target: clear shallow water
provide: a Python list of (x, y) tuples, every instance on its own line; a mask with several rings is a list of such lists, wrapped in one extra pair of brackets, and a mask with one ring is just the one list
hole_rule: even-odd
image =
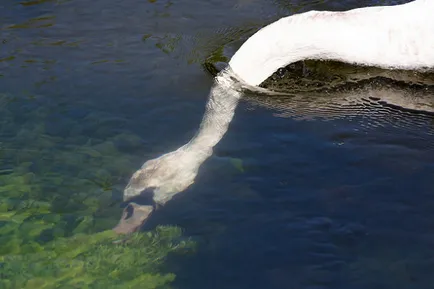
[[(10, 233), (7, 216), (2, 214), (1, 244), (4, 251), (14, 250), (12, 244), (32, 240), (41, 243), (82, 232), (93, 233), (112, 228), (120, 214), (120, 202), (122, 190), (130, 176), (144, 161), (174, 149), (188, 141), (198, 127), (212, 80), (200, 65), (215, 49), (243, 35), (244, 31), (261, 26), (283, 15), (313, 9), (341, 10), (376, 3), (372, 1), (239, 1), (235, 2), (203, 1), (75, 1), (4, 2), (0, 4), (1, 37), (0, 88), (1, 128), (0, 132), (2, 199), (19, 203), (29, 199), (51, 205), (50, 212), (60, 220), (48, 230), (42, 230), (29, 237)], [(434, 244), (433, 223), (434, 136), (431, 115), (366, 103), (353, 114), (345, 106), (332, 118), (299, 119), (304, 114), (287, 104), (268, 108), (256, 98), (247, 100), (241, 104), (226, 136), (216, 148), (214, 156), (204, 164), (194, 186), (153, 217), (147, 226), (149, 230), (160, 224), (178, 225), (198, 243), (194, 254), (169, 257), (164, 270), (176, 273), (175, 288), (432, 288), (434, 260), (432, 250)], [(35, 226), (34, 220), (26, 219), (19, 224), (21, 229)], [(92, 217), (91, 224), (79, 226), (81, 218)]]

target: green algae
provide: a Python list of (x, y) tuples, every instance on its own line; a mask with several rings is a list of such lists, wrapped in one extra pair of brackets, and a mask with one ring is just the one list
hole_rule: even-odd
[(165, 227), (161, 226), (150, 232), (133, 234), (125, 243), (118, 244), (114, 243), (119, 237), (110, 230), (96, 232), (95, 223), (96, 216), (91, 214), (75, 215), (56, 214), (50, 211), (50, 204), (37, 202), (7, 200), (3, 199), (0, 203), (0, 288), (102, 288), (159, 288), (167, 285), (174, 280), (175, 276), (170, 273), (162, 273), (164, 262), (168, 254), (193, 249), (193, 243), (188, 240), (181, 241), (182, 231), (176, 227)]
[[(16, 95), (0, 94), (0, 113), (2, 117), (0, 124), (0, 288), (168, 288), (175, 278), (173, 273), (167, 272), (166, 259), (171, 253), (183, 253), (193, 248), (194, 243), (182, 237), (182, 232), (178, 227), (161, 226), (149, 232), (136, 233), (125, 242), (116, 243), (118, 237), (111, 231), (121, 216), (120, 202), (123, 182), (131, 173), (131, 168), (137, 167), (136, 154), (142, 139), (128, 131), (109, 130), (113, 122), (123, 121), (90, 108), (85, 119), (94, 121), (85, 122), (69, 115), (67, 109), (58, 115), (58, 102), (39, 96), (32, 98)], [(90, 135), (84, 134), (85, 129), (94, 132)], [(135, 153), (130, 153), (130, 148), (137, 149)]]
[(43, 247), (38, 246), (38, 252), (22, 254), (6, 255), (0, 257), (1, 266), (0, 271), (0, 288), (37, 288), (60, 288), (160, 288), (167, 285), (174, 280), (175, 275), (171, 273), (163, 273), (159, 271), (168, 254), (188, 248), (191, 244), (187, 241), (173, 241), (181, 236), (181, 229), (169, 227), (157, 227), (156, 231), (145, 233), (136, 233), (124, 244), (112, 244), (117, 236), (111, 231), (106, 231), (90, 235), (78, 234), (68, 238), (59, 238), (47, 244)]

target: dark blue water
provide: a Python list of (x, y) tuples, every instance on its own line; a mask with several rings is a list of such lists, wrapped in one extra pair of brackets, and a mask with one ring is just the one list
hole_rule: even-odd
[[(300, 119), (296, 112), (283, 118), (279, 110), (255, 104), (247, 100), (241, 103), (228, 132), (215, 149), (214, 156), (203, 165), (194, 185), (170, 203), (150, 220), (149, 227), (161, 224), (179, 225), (199, 243), (194, 255), (169, 258), (169, 267), (177, 276), (174, 286), (178, 288), (310, 288), (374, 288), (434, 288), (434, 131), (432, 114), (419, 113), (389, 107), (372, 114), (369, 105), (355, 115), (342, 110), (336, 118)], [(46, 200), (63, 192), (76, 196), (87, 184), (77, 182), (79, 178), (107, 184), (113, 189), (109, 206), (119, 205), (123, 188), (131, 175), (143, 162), (179, 147), (193, 136), (200, 122), (212, 79), (200, 65), (214, 50), (237, 38), (247, 29), (264, 25), (284, 15), (312, 9), (340, 10), (395, 1), (291, 1), (271, 0), (208, 1), (188, 0), (125, 1), (111, 0), (99, 1), (71, 0), (21, 2), (8, 0), (0, 2), (0, 86), (2, 169), (30, 166), (48, 193), (32, 197)], [(62, 175), (62, 183), (44, 182), (44, 176), (52, 174)], [(79, 210), (77, 206), (62, 205), (62, 210), (69, 213)], [(98, 229), (107, 230), (112, 226), (101, 221)]]

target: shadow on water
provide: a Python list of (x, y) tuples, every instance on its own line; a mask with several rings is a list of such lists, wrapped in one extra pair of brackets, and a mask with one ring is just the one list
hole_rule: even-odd
[(143, 231), (126, 243), (112, 244), (117, 238), (108, 231), (120, 218), (122, 190), (130, 175), (146, 160), (177, 148), (193, 135), (198, 125), (212, 80), (202, 68), (202, 63), (223, 64), (236, 47), (259, 27), (283, 15), (314, 9), (338, 10), (399, 1), (263, 1), (250, 0), (226, 1), (141, 1), (30, 0), (26, 1), (1, 1), (0, 8), (1, 33), (0, 82), (0, 288), (165, 288), (172, 284), (175, 288), (433, 288), (433, 210), (434, 144), (432, 75), (396, 73), (313, 62), (298, 63), (274, 75), (264, 86), (277, 91), (290, 87), (292, 91), (279, 96), (247, 92), (228, 133), (201, 169), (195, 184), (176, 198), (149, 220)]

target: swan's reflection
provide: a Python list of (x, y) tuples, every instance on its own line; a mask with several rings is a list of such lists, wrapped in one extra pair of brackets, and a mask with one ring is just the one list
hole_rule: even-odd
[[(285, 78), (279, 80), (275, 74), (262, 85), (265, 89), (273, 91), (273, 93), (253, 88), (251, 93), (246, 93), (246, 99), (261, 106), (277, 110), (277, 114), (282, 117), (309, 118), (322, 118), (329, 119), (362, 115), (381, 115), (387, 111), (396, 113), (405, 111), (417, 113), (428, 117), (434, 113), (434, 74), (426, 73), (422, 75), (413, 74), (410, 78), (407, 72), (399, 73), (395, 71), (392, 73), (385, 71), (383, 76), (374, 75), (369, 78), (358, 79), (351, 82), (342, 81), (338, 84), (333, 86), (328, 83), (314, 79), (303, 78), (304, 83), (302, 87), (287, 82), (294, 82), (294, 77), (289, 80)], [(313, 88), (308, 82), (314, 83)]]

